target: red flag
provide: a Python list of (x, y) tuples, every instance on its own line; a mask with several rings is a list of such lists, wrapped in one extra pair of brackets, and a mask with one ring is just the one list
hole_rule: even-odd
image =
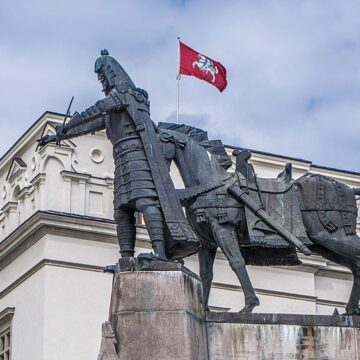
[(180, 41), (179, 40), (180, 50), (180, 65), (179, 72), (180, 74), (194, 76), (202, 80), (204, 80), (218, 88), (222, 92), (226, 88), (227, 84), (226, 73), (226, 69), (221, 63), (214, 60), (192, 49)]

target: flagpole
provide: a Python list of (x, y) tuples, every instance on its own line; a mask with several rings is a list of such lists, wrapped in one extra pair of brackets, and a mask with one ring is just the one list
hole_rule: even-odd
[(180, 37), (177, 37), (178, 45), (178, 54), (177, 52), (178, 58), (178, 74), (176, 78), (177, 82), (177, 97), (176, 112), (176, 116), (177, 124), (179, 124), (179, 106), (180, 88), (180, 81), (181, 77), (180, 72)]

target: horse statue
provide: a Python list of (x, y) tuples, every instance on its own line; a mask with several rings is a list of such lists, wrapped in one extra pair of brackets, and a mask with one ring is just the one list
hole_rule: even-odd
[(360, 239), (356, 234), (357, 209), (355, 196), (359, 191), (321, 175), (308, 174), (295, 181), (291, 177), (291, 164), (287, 164), (285, 170), (275, 179), (258, 179), (252, 167), (247, 162), (250, 156), (249, 151), (236, 152), (236, 172), (227, 172), (232, 162), (220, 140), (208, 140), (206, 132), (191, 126), (166, 123), (159, 123), (159, 137), (164, 155), (168, 163), (175, 161), (186, 188), (178, 190), (178, 198), (185, 208), (188, 220), (202, 244), (198, 254), (206, 310), (208, 310), (208, 301), (213, 275), (213, 266), (218, 246), (221, 249), (240, 282), (245, 298), (245, 305), (239, 313), (250, 313), (259, 303), (246, 269), (246, 265), (301, 265), (296, 252), (296, 248), (307, 255), (311, 251), (350, 269), (354, 277), (352, 291), (346, 307), (346, 313), (360, 315), (359, 301), (360, 295)]

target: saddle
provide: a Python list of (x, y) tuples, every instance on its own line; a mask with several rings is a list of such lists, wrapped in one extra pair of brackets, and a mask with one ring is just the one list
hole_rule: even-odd
[[(284, 171), (275, 179), (261, 178), (257, 177), (251, 164), (247, 164), (251, 154), (248, 150), (239, 152), (237, 149), (234, 155), (236, 155), (236, 169), (240, 188), (248, 193), (249, 196), (277, 223), (290, 232), (299, 240), (306, 245), (312, 245), (312, 242), (308, 239), (301, 216), (301, 211), (294, 180), (292, 178), (292, 171), (291, 164), (287, 164)], [(245, 211), (248, 233), (248, 238), (242, 238), (243, 243), (241, 245), (268, 247), (275, 248), (288, 248), (292, 246), (267, 225), (255, 214), (245, 206)]]

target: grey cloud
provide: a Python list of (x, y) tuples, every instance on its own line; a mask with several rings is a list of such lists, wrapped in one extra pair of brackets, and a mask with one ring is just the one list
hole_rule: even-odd
[(226, 143), (308, 159), (320, 164), (360, 171), (358, 134), (360, 125), (360, 29), (358, 22), (360, 3), (356, 1), (276, 1), (248, 0), (219, 2), (214, 0), (202, 1), (176, 1), (150, 0), (89, 2), (84, 0), (55, 2), (42, 0), (18, 1), (3, 3), (0, 15), (0, 45), (1, 113), (0, 130), (2, 134), (0, 152), (4, 152), (44, 110), (65, 111), (71, 95), (75, 95), (74, 110), (86, 107), (102, 96), (99, 85), (93, 73), (93, 64), (101, 48), (106, 48), (120, 61), (139, 87), (145, 88), (150, 94), (152, 114), (155, 121), (175, 120), (177, 55), (176, 36), (180, 35), (185, 43), (211, 57), (220, 61), (228, 68), (229, 88), (221, 94), (207, 83), (188, 77), (183, 77), (180, 82), (180, 109), (183, 119), (195, 126), (206, 128), (212, 138), (221, 138)]

